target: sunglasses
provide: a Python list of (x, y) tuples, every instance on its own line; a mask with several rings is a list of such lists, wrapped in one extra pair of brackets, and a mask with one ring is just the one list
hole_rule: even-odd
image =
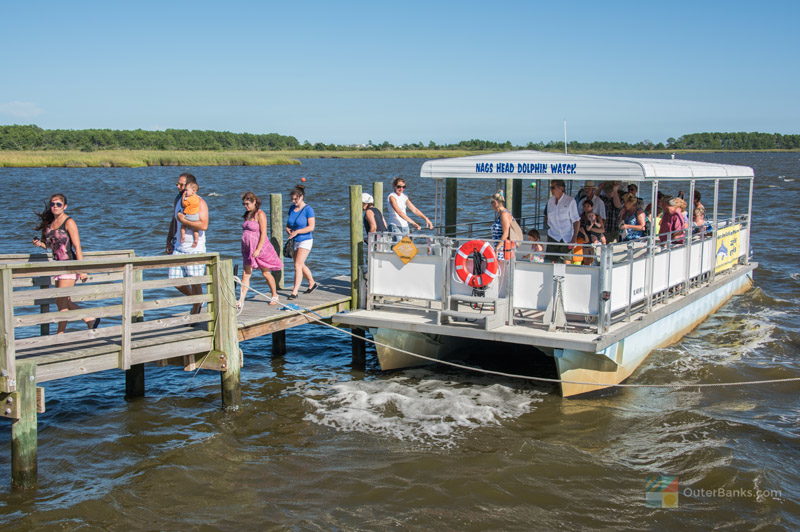
[(64, 203), (56, 201), (52, 201), (49, 203), (50, 207), (63, 207), (64, 205)]
[(404, 185), (398, 185), (394, 187), (397, 189), (404, 189), (408, 188)]

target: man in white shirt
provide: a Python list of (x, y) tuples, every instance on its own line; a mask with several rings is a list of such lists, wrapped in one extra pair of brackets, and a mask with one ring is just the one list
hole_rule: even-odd
[(559, 254), (570, 254), (570, 246), (575, 245), (580, 223), (580, 219), (576, 203), (573, 198), (565, 193), (565, 184), (563, 180), (552, 180), (550, 186), (551, 196), (548, 201), (547, 208), (548, 239), (546, 261), (551, 262), (564, 262), (568, 257)]

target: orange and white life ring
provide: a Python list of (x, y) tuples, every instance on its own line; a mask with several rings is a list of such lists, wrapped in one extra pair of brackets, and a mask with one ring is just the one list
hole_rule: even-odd
[[(460, 281), (469, 286), (475, 288), (480, 288), (488, 286), (498, 275), (499, 265), (495, 251), (492, 245), (486, 241), (478, 240), (473, 240), (465, 243), (457, 250), (454, 260), (455, 274)], [(476, 274), (467, 270), (467, 261), (474, 253), (478, 253), (482, 256), (485, 266), (480, 274)]]

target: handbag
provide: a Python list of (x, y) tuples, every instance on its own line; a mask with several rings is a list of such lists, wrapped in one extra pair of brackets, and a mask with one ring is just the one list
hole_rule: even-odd
[(291, 239), (287, 239), (283, 246), (283, 256), (287, 258), (293, 259), (295, 255), (294, 242), (294, 238), (289, 238)]

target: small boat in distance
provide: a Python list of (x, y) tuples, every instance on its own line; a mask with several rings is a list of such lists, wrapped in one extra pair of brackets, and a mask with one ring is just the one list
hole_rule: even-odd
[[(393, 369), (426, 363), (397, 349), (436, 358), (447, 357), (471, 340), (531, 345), (554, 360), (565, 398), (616, 385), (631, 376), (653, 349), (676, 342), (736, 294), (749, 290), (757, 263), (751, 261), (750, 232), (754, 172), (749, 167), (670, 159), (574, 155), (529, 151), (512, 152), (428, 161), (423, 164), (419, 176), (437, 180), (437, 197), (444, 197), (445, 224), (438, 235), (411, 234), (397, 244), (398, 234), (372, 233), (368, 240), (365, 308), (333, 316), (336, 323), (371, 330), (377, 341), (393, 347), (377, 346), (382, 369)], [(457, 179), (490, 180), (505, 179), (513, 215), (524, 229), (536, 228), (546, 241), (546, 196), (538, 185), (532, 212), (521, 213), (522, 181), (562, 179), (571, 187), (584, 181), (636, 183), (640, 192), (648, 192), (654, 213), (648, 234), (633, 240), (573, 247), (556, 262), (531, 261), (534, 242), (515, 241), (515, 250), (501, 259), (493, 250), (499, 242), (491, 239), (488, 222), (458, 223), (454, 216)], [(688, 227), (675, 234), (657, 234), (658, 189), (668, 186), (672, 192), (682, 187), (690, 201)], [(693, 227), (691, 199), (699, 188), (713, 199), (704, 224)], [(746, 212), (737, 212), (741, 186), (746, 186)], [(494, 260), (497, 268), (486, 269)]]

